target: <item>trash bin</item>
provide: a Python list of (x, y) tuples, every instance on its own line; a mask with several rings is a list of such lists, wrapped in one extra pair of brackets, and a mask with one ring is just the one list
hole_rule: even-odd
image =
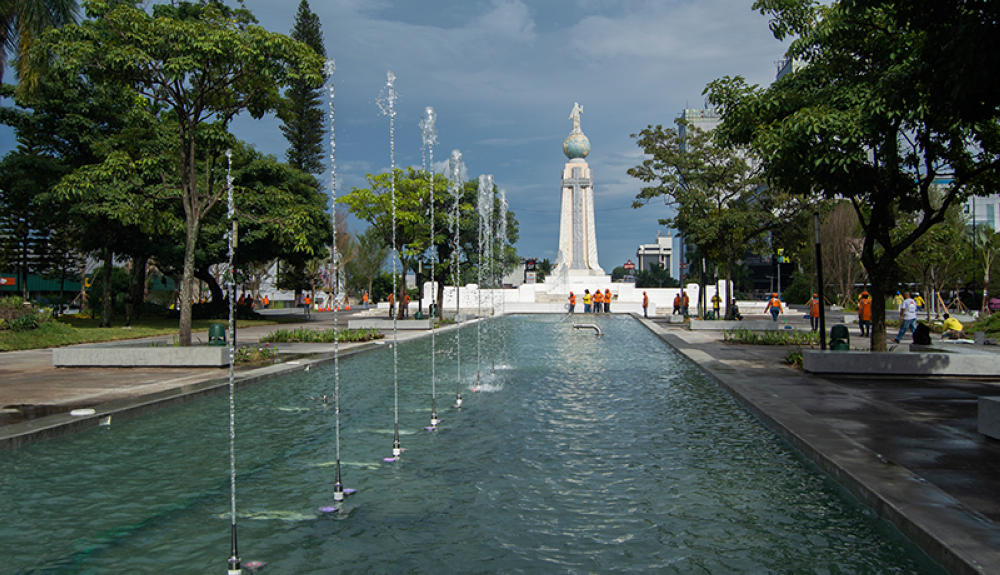
[(830, 349), (840, 351), (850, 351), (850, 346), (849, 342), (850, 340), (849, 329), (845, 325), (840, 324), (832, 326), (830, 333)]
[(210, 325), (209, 332), (209, 338), (208, 345), (215, 346), (226, 346), (226, 329), (224, 324), (216, 323)]
[(416, 320), (420, 320), (424, 319), (424, 314), (419, 309), (418, 311), (414, 313), (414, 319)]
[(705, 312), (704, 320), (714, 320), (716, 319), (714, 310), (710, 310)]

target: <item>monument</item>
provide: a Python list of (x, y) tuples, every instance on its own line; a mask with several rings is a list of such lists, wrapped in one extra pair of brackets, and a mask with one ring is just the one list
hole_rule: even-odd
[(563, 143), (563, 150), (569, 161), (565, 164), (562, 175), (561, 214), (558, 258), (555, 263), (554, 275), (568, 283), (580, 283), (606, 277), (604, 270), (599, 266), (594, 222), (593, 189), (592, 173), (585, 159), (589, 155), (590, 145), (580, 126), (580, 115), (584, 109), (576, 102), (569, 118), (573, 121), (573, 130)]

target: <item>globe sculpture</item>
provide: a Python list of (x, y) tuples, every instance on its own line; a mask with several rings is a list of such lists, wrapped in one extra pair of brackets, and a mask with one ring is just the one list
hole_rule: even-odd
[(569, 159), (586, 158), (590, 152), (590, 146), (589, 139), (582, 133), (571, 133), (565, 140), (563, 144), (563, 149), (565, 154)]

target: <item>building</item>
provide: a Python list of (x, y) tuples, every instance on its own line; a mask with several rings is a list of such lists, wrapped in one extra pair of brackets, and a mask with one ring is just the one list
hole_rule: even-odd
[(664, 269), (669, 271), (674, 278), (673, 263), (673, 237), (669, 235), (663, 236), (657, 231), (656, 243), (639, 245), (636, 253), (637, 265), (637, 272), (645, 271), (650, 269), (650, 264), (655, 263), (660, 265)]

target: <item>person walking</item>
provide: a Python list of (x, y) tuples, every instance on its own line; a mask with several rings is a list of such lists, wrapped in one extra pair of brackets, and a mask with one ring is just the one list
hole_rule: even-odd
[(571, 291), (569, 294), (569, 313), (571, 314), (575, 313), (576, 298), (575, 294)]
[(311, 317), (311, 312), (312, 300), (308, 294), (303, 294), (302, 300), (304, 309), (304, 313), (307, 318)]
[(810, 322), (812, 331), (817, 331), (819, 326), (819, 321), (820, 303), (817, 294), (814, 293), (811, 300), (808, 302)]
[(772, 293), (772, 296), (769, 300), (767, 305), (765, 309), (765, 313), (771, 312), (772, 317), (773, 321), (777, 321), (778, 314), (783, 312), (782, 305), (777, 293)]
[(591, 305), (592, 297), (589, 291), (589, 289), (585, 289), (585, 292), (583, 297), (584, 309), (584, 313), (591, 313)]
[(269, 296), (265, 295), (264, 295), (262, 299), (262, 305), (264, 309), (268, 309), (270, 304)]
[(643, 307), (644, 318), (648, 318), (648, 312), (649, 300), (648, 295), (645, 290), (643, 293), (642, 307)]
[(859, 307), (858, 316), (859, 325), (862, 337), (870, 336), (871, 324), (871, 309), (872, 301), (869, 294), (865, 289), (862, 293), (859, 299), (858, 306)]
[(388, 296), (389, 310), (389, 314), (390, 318), (395, 317), (395, 296), (391, 291)]
[(910, 296), (910, 292), (903, 292), (903, 300), (899, 308), (901, 325), (898, 335), (892, 342), (899, 344), (907, 330), (914, 332), (916, 327), (917, 313), (917, 304)]
[(686, 291), (683, 296), (682, 311), (683, 316), (687, 317), (689, 313), (689, 309), (690, 299)]
[(604, 307), (605, 313), (611, 313), (610, 304), (612, 299), (612, 295), (610, 289), (606, 288), (604, 296)]
[(672, 315), (679, 314), (681, 313), (681, 309), (682, 301), (680, 293), (678, 293), (675, 297), (673, 301), (673, 310)]
[(363, 306), (363, 310), (367, 311), (369, 308), (369, 295), (367, 291), (366, 290), (363, 294), (362, 298)]

